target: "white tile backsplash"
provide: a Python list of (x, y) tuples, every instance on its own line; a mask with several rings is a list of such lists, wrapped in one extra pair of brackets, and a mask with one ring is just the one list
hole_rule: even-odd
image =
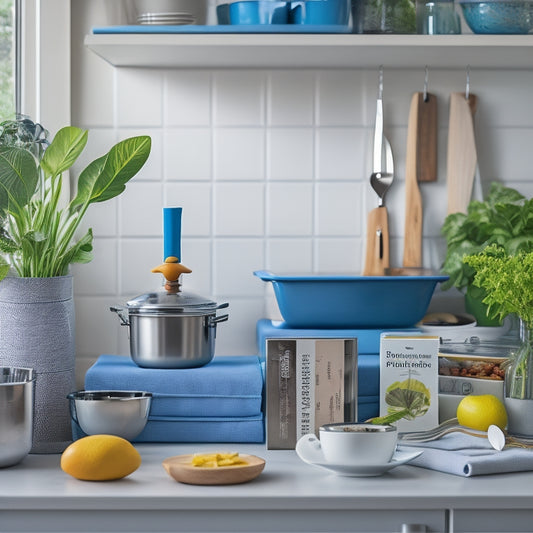
[(218, 180), (262, 180), (265, 175), (265, 133), (263, 128), (216, 128), (214, 132), (214, 177)]
[(162, 98), (163, 92), (163, 73), (158, 70), (125, 68), (117, 70), (116, 94), (116, 111), (117, 123), (122, 127), (132, 126), (137, 127), (142, 126), (146, 127), (161, 126), (163, 114)]
[(215, 203), (214, 212), (214, 230), (215, 236), (263, 236), (264, 232), (264, 184), (254, 182), (236, 182), (234, 183), (215, 183), (214, 188)]
[(316, 272), (348, 274), (359, 273), (362, 268), (364, 239), (348, 238), (318, 238), (316, 241)]
[(270, 76), (268, 107), (268, 124), (274, 126), (309, 126), (314, 124), (315, 82), (315, 74), (311, 71), (273, 71)]
[(264, 124), (265, 112), (265, 75), (262, 71), (231, 71), (233, 72), (219, 71), (214, 74), (214, 124), (218, 126), (255, 126), (259, 124)]
[(270, 270), (276, 273), (309, 273), (313, 271), (313, 242), (312, 238), (305, 239), (297, 238), (269, 238), (267, 242), (267, 254), (265, 264), (265, 269)]
[(213, 262), (214, 268), (214, 295), (227, 297), (260, 297), (262, 293), (262, 287), (257, 278), (253, 275), (253, 271), (262, 269), (264, 264), (264, 244), (263, 239), (256, 238), (244, 239), (234, 239), (220, 238), (215, 241)]
[(166, 182), (165, 189), (165, 195), (164, 206), (170, 207), (173, 206), (183, 208), (182, 215), (182, 237), (195, 237), (202, 236), (207, 237), (211, 234), (212, 216), (212, 188), (210, 183), (182, 182)]
[(317, 144), (316, 151), (318, 160), (317, 165), (317, 178), (321, 180), (338, 180), (357, 181), (368, 177), (364, 172), (366, 161), (368, 131), (364, 128), (334, 127), (328, 127), (317, 130)]
[(162, 285), (162, 275), (158, 273), (152, 273), (151, 269), (158, 266), (163, 262), (163, 239), (137, 238), (133, 239), (129, 238), (127, 239), (122, 239), (119, 248), (119, 291), (121, 296), (128, 298), (134, 297), (146, 292), (159, 289)]
[(120, 211), (120, 221), (119, 225), (121, 235), (125, 237), (141, 237), (148, 236), (157, 237), (161, 235), (162, 221), (162, 211), (163, 187), (161, 182), (154, 183), (148, 182), (139, 182), (133, 181), (128, 184), (127, 189), (119, 198)]
[(164, 123), (167, 127), (178, 126), (210, 126), (211, 118), (211, 72), (203, 72), (187, 71), (185, 76), (182, 72), (169, 70), (165, 74), (164, 113), (163, 117)]
[(314, 193), (312, 183), (299, 183), (285, 182), (283, 183), (269, 183), (267, 187), (267, 235), (272, 236), (311, 236), (313, 231)]
[[(367, 214), (378, 202), (369, 185), (373, 126), (378, 85), (378, 69), (344, 70), (197, 70), (113, 69), (83, 46), (82, 39), (92, 25), (85, 2), (73, 3), (73, 12), (82, 16), (73, 45), (73, 124), (91, 128), (89, 145), (77, 168), (104, 153), (118, 138), (145, 133), (153, 137), (153, 150), (148, 164), (117, 200), (91, 206), (83, 226), (92, 226), (95, 234), (95, 259), (91, 264), (75, 266), (78, 356), (90, 359), (101, 353), (128, 353), (127, 332), (107, 309), (109, 305), (161, 286), (162, 277), (149, 271), (162, 260), (162, 206), (183, 206), (183, 262), (194, 271), (183, 278), (184, 290), (229, 302), (230, 321), (218, 325), (216, 351), (220, 354), (255, 354), (255, 323), (260, 317), (279, 316), (271, 285), (253, 276), (253, 270), (269, 269), (275, 272), (359, 272), (363, 263)], [(533, 71), (478, 70), (471, 64), (469, 89), (479, 98), (475, 119), (480, 175), (485, 191), (492, 179), (502, 180), (529, 196), (533, 195), (528, 146), (533, 146), (533, 107), (530, 101)], [(391, 264), (400, 265), (403, 256), (405, 159), (408, 112), (413, 92), (423, 91), (425, 69), (384, 69), (384, 126), (395, 156), (395, 178), (386, 198), (391, 234)], [(438, 98), (439, 151), (438, 182), (420, 184), (424, 210), (423, 266), (440, 268), (446, 247), (439, 231), (446, 214), (446, 154), (450, 92), (465, 92), (466, 70), (435, 70), (428, 66), (428, 90)], [(446, 292), (438, 301), (456, 301), (458, 295)]]
[(268, 172), (268, 178), (272, 180), (312, 180), (314, 173), (314, 130), (310, 128), (270, 128), (267, 133), (268, 137), (267, 159), (266, 164)]
[(364, 124), (363, 105), (363, 100), (360, 98), (354, 98), (354, 95), (360, 94), (365, 78), (361, 71), (353, 70), (334, 70), (330, 71), (321, 71), (318, 77), (318, 86), (317, 121), (320, 126), (333, 126), (346, 125), (351, 126)]
[(104, 296), (117, 293), (118, 289), (118, 239), (111, 239), (93, 238), (93, 259), (90, 263), (84, 264), (76, 264), (72, 266), (72, 273), (75, 278), (75, 287), (76, 293), (80, 295), (97, 296)]
[(166, 180), (207, 180), (211, 178), (212, 170), (211, 130), (207, 128), (194, 128), (190, 128), (170, 129), (166, 129), (164, 135), (164, 175)]
[(341, 183), (321, 183), (317, 184), (317, 206), (316, 229), (317, 235), (322, 236), (359, 236), (361, 232), (362, 199), (363, 187), (361, 183)]

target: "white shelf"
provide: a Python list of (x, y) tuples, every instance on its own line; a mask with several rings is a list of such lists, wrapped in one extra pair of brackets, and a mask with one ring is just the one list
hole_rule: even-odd
[(469, 65), (474, 68), (515, 69), (533, 69), (533, 35), (409, 35), (303, 34), (195, 34), (92, 34), (85, 37), (85, 45), (112, 65), (118, 67), (185, 68), (374, 68), (380, 65), (390, 68), (403, 68), (427, 66), (435, 68), (463, 68)]

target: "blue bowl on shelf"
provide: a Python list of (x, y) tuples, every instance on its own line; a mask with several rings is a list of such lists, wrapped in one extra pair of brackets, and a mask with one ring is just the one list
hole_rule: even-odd
[(271, 0), (251, 0), (249, 1), (240, 1), (227, 4), (222, 4), (217, 7), (217, 15), (219, 24), (246, 25), (286, 24), (289, 22), (290, 2)]
[(460, 0), (460, 4), (463, 12), (464, 19), (472, 31), (477, 34), (527, 34), (533, 31), (533, 1), (522, 0), (516, 1), (487, 0), (483, 1), (475, 0)]
[(304, 1), (291, 2), (290, 22), (294, 24), (329, 25), (348, 25), (351, 8), (351, 4), (350, 0), (308, 0)]

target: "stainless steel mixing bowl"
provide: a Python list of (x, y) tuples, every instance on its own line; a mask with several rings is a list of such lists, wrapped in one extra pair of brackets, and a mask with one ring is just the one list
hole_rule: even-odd
[(30, 451), (32, 446), (33, 424), (33, 405), (35, 374), (34, 369), (13, 367), (0, 367), (0, 467), (5, 467), (15, 465), (24, 459)]
[(70, 393), (67, 397), (70, 402), (71, 417), (84, 433), (88, 435), (102, 434), (115, 435), (131, 441), (143, 431), (148, 419), (152, 396), (151, 392), (135, 391), (79, 391)]

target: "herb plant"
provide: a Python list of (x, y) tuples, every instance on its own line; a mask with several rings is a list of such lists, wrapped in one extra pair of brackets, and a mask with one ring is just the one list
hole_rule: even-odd
[(484, 301), (488, 306), (488, 311), (491, 316), (502, 318), (510, 314), (515, 314), (520, 318), (522, 343), (519, 349), (511, 355), (505, 371), (505, 378), (507, 393), (510, 398), (525, 399), (533, 399), (533, 338), (532, 334), (533, 326), (533, 252), (527, 252), (520, 251), (514, 255), (510, 255), (504, 248), (497, 245), (491, 245), (478, 254), (467, 256), (463, 260), (475, 271), (474, 284), (484, 289), (486, 294)]
[(466, 256), (463, 261), (472, 268), (475, 273), (473, 283), (477, 286), (484, 289), (487, 294), (483, 302), (487, 304), (490, 316), (502, 319), (509, 314), (516, 314), (530, 330), (533, 326), (533, 252), (528, 253), (520, 251), (514, 255), (510, 255), (503, 247), (492, 244), (478, 254)]
[(440, 286), (444, 289), (448, 289), (453, 286), (462, 290), (472, 285), (475, 273), (473, 267), (468, 263), (462, 261), (464, 256), (478, 253), (491, 244), (496, 244), (504, 249), (510, 255), (514, 255), (520, 251), (533, 252), (533, 199), (527, 199), (517, 191), (494, 182), (485, 201), (471, 201), (468, 207), (467, 214), (461, 213), (454, 213), (447, 216), (442, 227), (442, 231), (447, 243), (447, 250), (445, 259), (442, 269), (450, 278)]
[(76, 195), (66, 206), (62, 206), (61, 193), (63, 174), (73, 165), (85, 148), (89, 132), (75, 127), (65, 127), (58, 132), (50, 144), (43, 128), (27, 119), (19, 119), (0, 123), (0, 280), (11, 271), (21, 277), (49, 277), (67, 275), (70, 263), (88, 263), (92, 258), (92, 229), (76, 240), (76, 233), (89, 206), (94, 203), (109, 200), (124, 191), (127, 182), (142, 168), (150, 153), (151, 141), (148, 136), (133, 137), (118, 143), (106, 154), (89, 164), (79, 175)]

